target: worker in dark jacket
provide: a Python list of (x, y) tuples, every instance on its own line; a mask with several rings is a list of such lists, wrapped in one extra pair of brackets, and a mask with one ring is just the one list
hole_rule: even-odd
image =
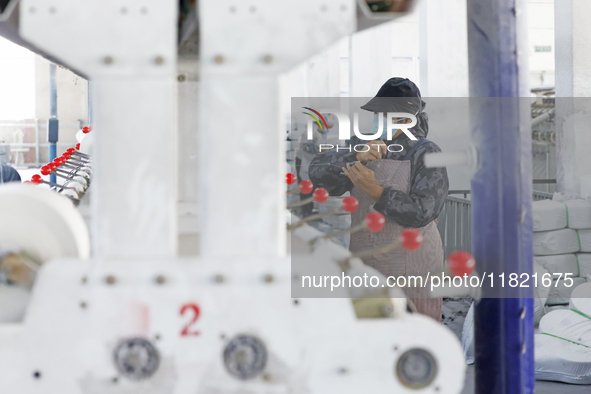
[(0, 183), (17, 182), (21, 182), (21, 178), (18, 172), (12, 167), (8, 165), (2, 164), (0, 164)]
[[(350, 250), (354, 252), (393, 243), (405, 227), (417, 228), (424, 236), (423, 246), (416, 252), (394, 251), (386, 254), (364, 258), (364, 262), (388, 276), (413, 275), (427, 271), (441, 269), (443, 262), (443, 250), (436, 220), (445, 203), (449, 187), (446, 168), (426, 168), (424, 164), (424, 154), (442, 151), (436, 144), (426, 139), (428, 132), (428, 119), (418, 87), (410, 80), (401, 78), (391, 78), (382, 87), (376, 96), (361, 108), (374, 112), (374, 124), (371, 128), (375, 135), (377, 126), (388, 119), (384, 116), (387, 112), (408, 113), (416, 116), (417, 124), (408, 130), (417, 138), (412, 141), (401, 129), (389, 140), (385, 137), (386, 126), (382, 127), (384, 139), (363, 141), (356, 137), (349, 139), (348, 146), (366, 144), (371, 148), (366, 152), (356, 152), (343, 149), (326, 151), (315, 156), (309, 168), (310, 179), (316, 187), (326, 188), (332, 196), (337, 196), (349, 191), (359, 199), (359, 209), (352, 215), (352, 226), (359, 224), (370, 210), (376, 210), (386, 217), (386, 227), (379, 234), (373, 234), (366, 230), (351, 235)], [(425, 289), (412, 289), (407, 294), (420, 312), (441, 321), (441, 299), (429, 300)], [(410, 119), (396, 118), (394, 123), (410, 123)]]

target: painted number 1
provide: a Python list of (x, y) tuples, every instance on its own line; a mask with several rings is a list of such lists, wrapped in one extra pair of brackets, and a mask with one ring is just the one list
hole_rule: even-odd
[(187, 313), (190, 315), (192, 314), (192, 318), (183, 328), (181, 332), (181, 336), (196, 336), (200, 334), (199, 330), (191, 329), (198, 319), (200, 314), (200, 309), (198, 305), (191, 303), (182, 306), (180, 310), (180, 315), (183, 316)]

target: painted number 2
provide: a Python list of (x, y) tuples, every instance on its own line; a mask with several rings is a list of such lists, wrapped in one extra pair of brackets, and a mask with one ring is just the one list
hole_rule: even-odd
[(200, 310), (199, 306), (193, 303), (189, 303), (182, 306), (180, 310), (180, 315), (183, 316), (186, 314), (192, 315), (192, 319), (184, 326), (181, 332), (181, 336), (196, 336), (200, 334), (199, 330), (191, 329), (198, 319), (200, 314)]

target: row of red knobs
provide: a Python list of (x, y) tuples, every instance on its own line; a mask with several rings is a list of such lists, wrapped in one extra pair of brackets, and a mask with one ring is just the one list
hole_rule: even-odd
[[(51, 162), (46, 165), (41, 167), (40, 171), (42, 175), (48, 175), (52, 172), (57, 168), (66, 162), (76, 150), (79, 150), (81, 144), (76, 144), (75, 148), (71, 148), (67, 149), (61, 157), (55, 159)], [(40, 175), (36, 174), (31, 177), (30, 183), (41, 184), (43, 181)], [(88, 133), (92, 128), (86, 127), (82, 129), (84, 133)], [(84, 131), (85, 128), (88, 131)], [(25, 183), (29, 183), (26, 180)]]
[[(450, 272), (455, 276), (460, 276), (469, 275), (475, 270), (475, 261), (472, 255), (465, 251), (460, 250), (452, 253), (447, 257), (447, 262)], [(413, 228), (407, 228), (400, 233), (399, 240), (406, 251), (413, 251), (417, 250), (421, 247), (423, 240), (422, 234), (417, 230)], [(384, 228), (386, 221), (384, 216), (378, 212), (370, 212), (365, 219), (365, 223), (369, 231), (374, 232), (379, 232)], [(345, 212), (351, 213), (357, 210), (358, 204), (356, 197), (347, 197), (342, 200), (342, 207)], [(318, 188), (313, 194), (315, 202), (323, 203), (328, 200), (329, 194), (327, 190), (323, 188)], [(308, 194), (313, 190), (313, 186), (312, 182), (306, 180), (299, 183), (300, 191), (304, 194)], [(289, 172), (286, 176), (286, 183), (291, 186), (298, 181), (296, 175)]]

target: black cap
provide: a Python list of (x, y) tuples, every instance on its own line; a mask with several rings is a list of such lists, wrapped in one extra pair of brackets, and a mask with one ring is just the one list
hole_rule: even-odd
[(404, 112), (411, 113), (415, 115), (419, 113), (424, 106), (419, 89), (413, 82), (406, 78), (395, 77), (390, 79), (382, 85), (375, 97), (360, 108), (373, 112)]

